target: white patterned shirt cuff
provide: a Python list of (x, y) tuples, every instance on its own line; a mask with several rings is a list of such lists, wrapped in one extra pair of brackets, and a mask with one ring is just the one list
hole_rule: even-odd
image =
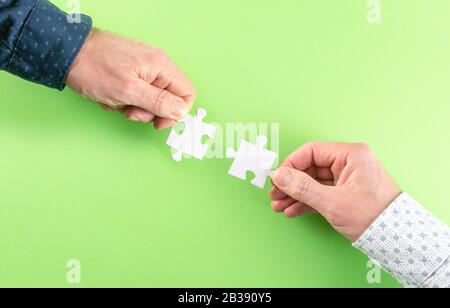
[(394, 201), (353, 245), (367, 255), (406, 287), (450, 287), (450, 267), (449, 263), (450, 251), (450, 230), (448, 226), (440, 221), (407, 194), (403, 193)]

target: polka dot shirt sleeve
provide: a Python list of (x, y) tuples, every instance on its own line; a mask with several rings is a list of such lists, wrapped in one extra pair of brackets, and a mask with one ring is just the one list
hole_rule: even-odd
[(426, 210), (408, 194), (404, 193), (377, 219), (354, 245), (372, 259), (376, 261), (390, 274), (406, 287), (435, 288), (450, 288), (450, 231), (448, 226), (439, 220)]
[(72, 64), (84, 43), (92, 27), (92, 22), (90, 17), (81, 14), (79, 19), (70, 17), (48, 1), (44, 0), (0, 0), (0, 68), (24, 79), (53, 88), (61, 90), (65, 87), (65, 81)]

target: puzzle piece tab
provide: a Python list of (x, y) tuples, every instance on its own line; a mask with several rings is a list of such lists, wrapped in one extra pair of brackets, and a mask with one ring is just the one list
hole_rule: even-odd
[(264, 135), (257, 138), (257, 144), (252, 144), (246, 141), (242, 141), (237, 152), (233, 148), (228, 149), (226, 154), (227, 158), (234, 158), (234, 161), (229, 171), (230, 175), (246, 181), (248, 171), (254, 173), (255, 177), (252, 182), (252, 184), (264, 190), (267, 178), (272, 175), (272, 169), (278, 157), (277, 153), (264, 149), (268, 141)]
[(178, 134), (173, 128), (167, 141), (167, 145), (177, 151), (172, 156), (175, 161), (181, 161), (184, 154), (188, 155), (197, 159), (202, 160), (205, 156), (208, 149), (208, 145), (203, 144), (202, 140), (204, 136), (208, 136), (211, 140), (214, 136), (217, 128), (214, 125), (205, 123), (203, 121), (207, 114), (205, 109), (201, 108), (197, 110), (197, 115), (194, 117), (190, 115), (186, 116), (181, 122), (184, 123), (184, 129), (182, 134)]

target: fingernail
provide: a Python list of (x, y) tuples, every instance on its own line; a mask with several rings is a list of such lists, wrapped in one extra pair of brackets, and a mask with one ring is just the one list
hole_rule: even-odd
[(283, 187), (288, 187), (291, 181), (292, 177), (290, 170), (283, 168), (281, 168), (276, 171), (273, 177), (273, 181), (274, 181), (276, 185)]
[(142, 121), (139, 117), (134, 115), (134, 116), (129, 117), (130, 122), (131, 121), (138, 122), (142, 122)]
[(175, 119), (180, 120), (184, 118), (187, 114), (188, 112), (187, 107), (185, 103), (180, 101), (175, 101), (175, 102), (172, 107), (171, 114)]

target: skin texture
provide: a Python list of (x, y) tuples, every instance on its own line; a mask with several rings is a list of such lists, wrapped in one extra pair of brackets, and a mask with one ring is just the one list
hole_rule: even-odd
[(288, 217), (292, 218), (312, 213), (319, 213), (339, 232), (354, 243), (386, 208), (401, 194), (401, 190), (389, 176), (368, 146), (363, 144), (333, 143), (308, 143), (289, 156), (275, 173), (272, 179), (275, 188), (271, 190), (270, 195), (273, 201), (272, 206), (275, 212), (283, 212)]
[(170, 59), (163, 50), (145, 44), (93, 29), (71, 68), (66, 83), (71, 88), (85, 97), (98, 102), (105, 111), (118, 111), (124, 113), (129, 120), (147, 123), (153, 123), (157, 129), (169, 128), (188, 114), (194, 103), (196, 95), (195, 89), (190, 81)]

